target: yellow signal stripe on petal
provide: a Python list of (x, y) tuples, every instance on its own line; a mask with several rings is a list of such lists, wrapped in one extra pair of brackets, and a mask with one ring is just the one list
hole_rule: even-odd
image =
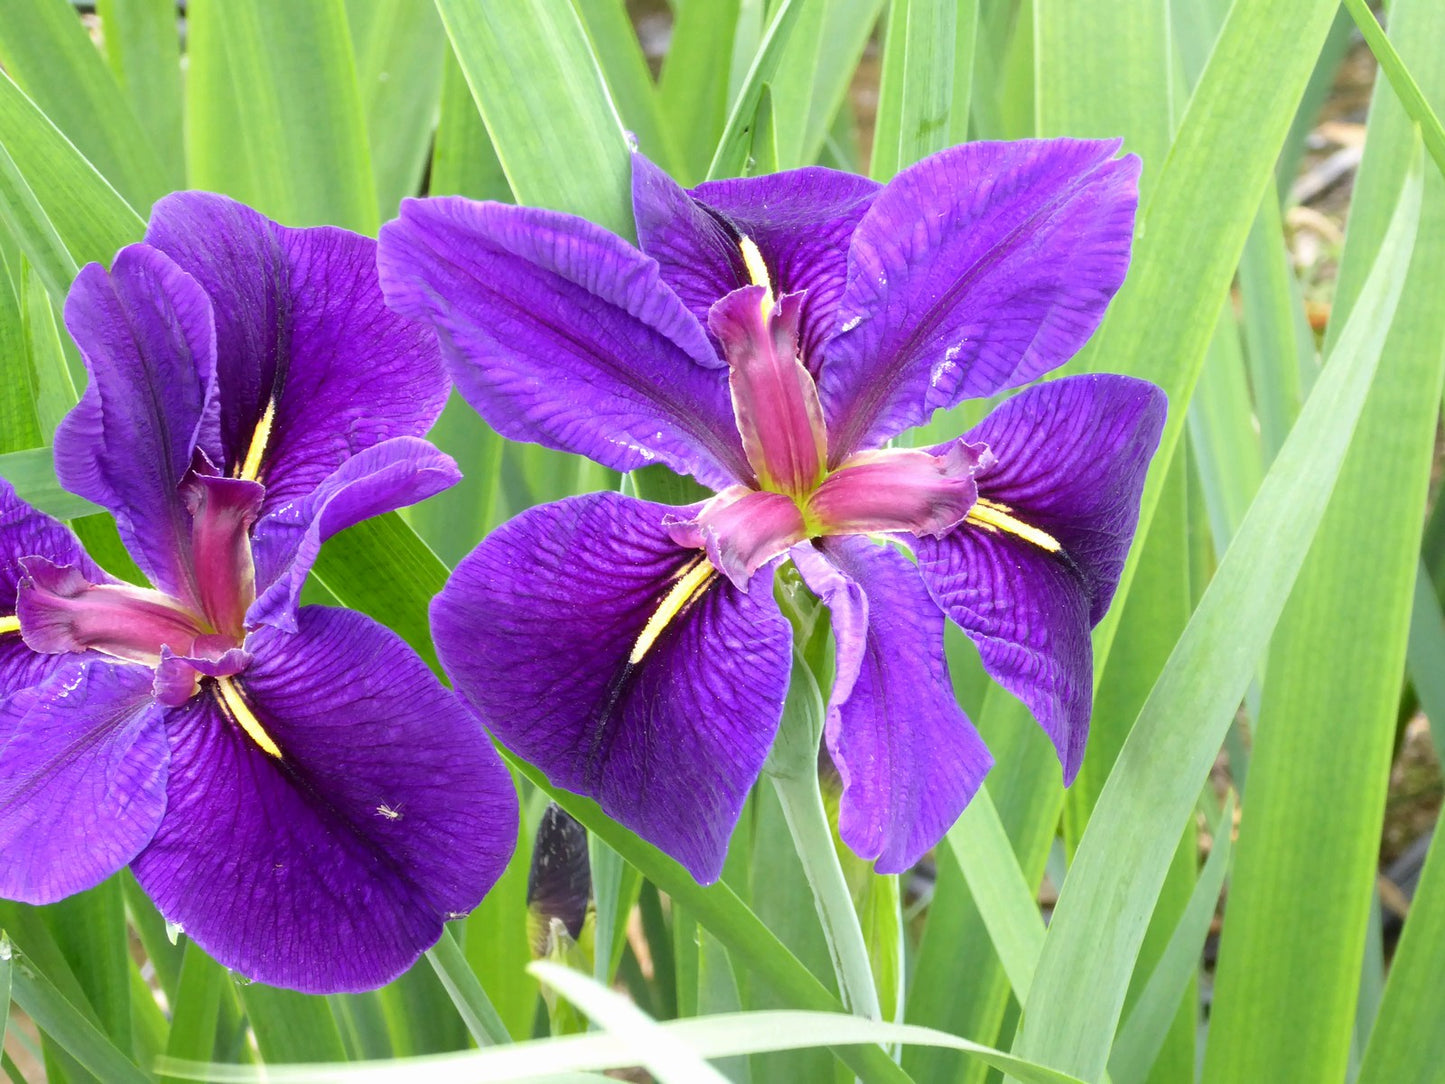
[(20, 630), (20, 624), (18, 616), (13, 615), (9, 616), (0, 616), (0, 634), (13, 633), (18, 633)]
[(1061, 544), (1052, 536), (1013, 517), (1008, 506), (989, 501), (980, 497), (967, 514), (966, 518), (971, 522), (988, 529), (1011, 534), (1050, 553), (1062, 552)]
[(281, 751), (273, 739), (266, 732), (245, 701), (240, 691), (228, 676), (216, 679), (224, 707), (228, 714), (255, 743), (261, 749), (273, 758), (282, 759)]
[(774, 305), (774, 294), (769, 274), (764, 259), (756, 244), (748, 237), (740, 236), (739, 246), (752, 284), (764, 287), (766, 291), (761, 303), (762, 311), (765, 318), (771, 312)]
[(699, 558), (679, 574), (674, 585), (654, 612), (635, 642), (628, 660), (629, 665), (637, 665), (652, 647), (665, 628), (678, 616), (685, 607), (705, 590), (717, 573), (705, 558)]
[(274, 397), (269, 400), (261, 418), (256, 427), (245, 459), (238, 477), (245, 480), (253, 481), (257, 480), (264, 455), (269, 441), (274, 419), (276, 404)]

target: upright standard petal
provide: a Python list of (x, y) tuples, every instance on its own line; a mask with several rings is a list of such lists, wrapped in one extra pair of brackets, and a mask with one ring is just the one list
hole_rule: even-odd
[[(475, 719), (398, 637), (361, 614), (309, 606), (301, 610), (295, 635), (262, 628), (247, 638), (255, 662), (218, 695), (219, 683), (169, 715), (170, 760), (169, 808), (149, 847), (133, 863), (134, 872), (159, 909), (220, 962), (258, 980), (317, 994), (375, 988), (399, 974), (439, 937), (445, 921), (473, 909), (501, 873), (516, 841), (517, 817), (512, 781)], [(281, 754), (273, 757), (251, 736), (257, 727)]]
[(36, 684), (58, 666), (67, 661), (64, 656), (38, 653), (23, 641), (17, 615), (18, 587), (26, 575), (21, 560), (38, 555), (56, 564), (73, 568), (91, 583), (107, 582), (108, 578), (91, 560), (72, 531), (62, 523), (40, 512), (19, 498), (10, 484), (0, 478), (0, 703), (12, 693)]
[(225, 474), (259, 480), (267, 486), (263, 514), (305, 497), (351, 456), (396, 436), (423, 436), (443, 408), (448, 387), (430, 328), (404, 319), (386, 308), (375, 274), (376, 241), (335, 227), (289, 229), (224, 196), (186, 191), (162, 198), (153, 208), (146, 239), (194, 277), (207, 292), (215, 312), (217, 376), (221, 403), (219, 449), (211, 456)]
[(752, 478), (733, 419), (725, 373), (701, 326), (660, 278), (656, 263), (617, 237), (585, 220), (545, 210), (445, 198), (404, 201), (400, 218), (382, 228), (379, 268), (388, 303), (406, 316), (435, 322), (450, 373), (466, 400), (504, 436), (581, 454), (623, 472), (657, 460), (716, 489)]
[(855, 537), (831, 538), (792, 550), (795, 563), (808, 586), (829, 606), (837, 648), (837, 664), (824, 735), (843, 784), (839, 821), (840, 836), (861, 858), (876, 859), (879, 873), (898, 873), (910, 867), (947, 832), (977, 790), (993, 762), (983, 742), (955, 700), (943, 652), (944, 620), (911, 563), (895, 550)]
[(349, 459), (304, 499), (273, 510), (257, 525), (252, 535), (252, 548), (257, 568), (257, 584), (261, 593), (247, 615), (250, 624), (272, 624), (292, 632), (296, 629), (295, 612), (302, 586), (326, 539), (360, 521), (419, 502), (453, 485), (461, 477), (454, 460), (421, 438), (399, 437), (374, 446)]
[(127, 864), (150, 841), (165, 811), (168, 754), (162, 710), (151, 701), (151, 673), (143, 667), (73, 658), (38, 684), (0, 702), (0, 866), (0, 897), (36, 904), (49, 903), (94, 886)]
[(706, 182), (689, 193), (643, 156), (634, 153), (632, 194), (640, 247), (660, 264), (662, 276), (705, 327), (710, 306), (734, 290), (753, 282), (740, 243), (745, 236), (756, 246), (777, 295), (804, 291), (801, 319), (801, 357), (816, 376), (819, 346), (835, 330), (835, 310), (847, 282), (848, 247), (851, 235), (879, 190), (877, 182), (852, 174), (815, 166), (757, 177)]
[(1166, 416), (1164, 393), (1148, 382), (1120, 376), (1089, 375), (1047, 383), (1008, 400), (961, 440), (987, 443), (996, 459), (975, 476), (980, 500), (963, 523), (943, 538), (921, 538), (914, 542), (923, 579), (938, 604), (978, 645), (984, 666), (996, 680), (1025, 703), (1058, 749), (1066, 783), (1071, 782), (1082, 761), (1092, 699), (1092, 651), (1090, 631), (1108, 609), (1136, 527), (1140, 494)]
[(531, 509), (496, 530), (462, 561), (431, 609), (434, 637), (445, 669), (497, 737), (563, 788), (595, 798), (609, 815), (676, 858), (702, 883), (716, 879), (746, 794), (762, 768), (780, 719), (789, 673), (791, 631), (772, 596), (769, 576), (761, 573), (746, 594), (715, 572), (702, 553), (672, 543), (662, 523), (675, 509), (601, 492)]
[(127, 549), (156, 586), (177, 597), (199, 601), (190, 568), (191, 523), (178, 491), (198, 447), (214, 454), (218, 435), (218, 405), (215, 372), (215, 339), (210, 302), (198, 283), (161, 251), (139, 243), (120, 250), (109, 273), (96, 263), (81, 270), (65, 302), (65, 322), (84, 358), (90, 379), (83, 398), (59, 425), (53, 441), (57, 474), (64, 487), (112, 511)]
[(1067, 361), (1091, 335), (1124, 277), (1129, 258), (1140, 165), (1136, 156), (1114, 159), (1118, 141), (1055, 140), (966, 144), (935, 154), (899, 174), (875, 199), (852, 238), (847, 289), (838, 307), (838, 334), (825, 345), (819, 389), (829, 427), (835, 464), (855, 450), (875, 446), (938, 409), (1025, 383)]

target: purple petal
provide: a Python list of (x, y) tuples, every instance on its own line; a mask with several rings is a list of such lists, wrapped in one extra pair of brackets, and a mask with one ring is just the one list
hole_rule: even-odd
[(939, 409), (1030, 381), (1071, 358), (1097, 327), (1128, 266), (1140, 164), (1135, 156), (1113, 159), (1119, 141), (1056, 140), (966, 144), (934, 155), (900, 173), (878, 196), (858, 226), (850, 251), (848, 285), (837, 312), (839, 334), (825, 345), (819, 388), (829, 427), (835, 463), (859, 448), (874, 446)]
[(464, 397), (501, 435), (582, 454), (608, 466), (626, 472), (656, 459), (717, 489), (752, 478), (734, 422), (724, 371), (702, 328), (660, 278), (656, 263), (612, 234), (584, 220), (544, 210), (447, 198), (404, 201), (399, 219), (382, 228), (379, 267), (388, 302), (405, 315), (435, 322), (450, 371)]
[(442, 410), (448, 387), (430, 329), (404, 320), (386, 308), (376, 279), (376, 241), (333, 227), (289, 229), (224, 196), (187, 191), (165, 197), (154, 206), (146, 238), (194, 277), (208, 294), (215, 313), (217, 375), (220, 389), (220, 447), (212, 458), (230, 475), (247, 459), (270, 402), (275, 404), (259, 465), (259, 479), (267, 487), (265, 511), (305, 496), (351, 456), (392, 437), (423, 435)]
[(454, 460), (420, 438), (398, 437), (367, 449), (347, 461), (303, 500), (273, 510), (258, 523), (252, 534), (252, 547), (257, 567), (257, 585), (262, 591), (246, 617), (250, 624), (272, 624), (292, 632), (295, 628), (295, 611), (302, 586), (325, 540), (360, 521), (418, 502), (453, 485), (461, 477)]
[(459, 690), (475, 705), (494, 734), (561, 787), (596, 798), (608, 814), (676, 858), (702, 883), (717, 879), (733, 827), (775, 735), (788, 683), (791, 631), (773, 599), (769, 575), (745, 594), (714, 572), (701, 553), (673, 544), (661, 524), (673, 509), (604, 492), (530, 509), (495, 531), (461, 563), (431, 609), (438, 654)]
[(641, 249), (659, 262), (663, 277), (704, 326), (711, 306), (727, 294), (751, 281), (738, 245), (740, 236), (747, 236), (758, 246), (777, 294), (806, 291), (802, 311), (801, 356), (816, 375), (818, 349), (835, 328), (835, 310), (846, 284), (849, 239), (880, 188), (876, 181), (816, 166), (759, 177), (706, 182), (688, 194), (652, 162), (633, 154), (633, 204)]
[(977, 643), (986, 671), (1027, 705), (1057, 748), (1066, 783), (1071, 782), (1082, 760), (1092, 699), (1091, 627), (1101, 619), (1113, 596), (1137, 522), (1140, 493), (1167, 413), (1163, 392), (1148, 382), (1120, 376), (1090, 375), (1049, 382), (1008, 400), (961, 440), (987, 443), (997, 459), (976, 476), (980, 499), (1025, 528), (1041, 532), (1060, 547), (1055, 553), (1013, 530), (979, 525), (973, 514), (947, 537), (916, 541), (919, 571), (938, 605)]
[(282, 760), (270, 756), (241, 731), (208, 685), (199, 697), (168, 715), (171, 756), (169, 808), (151, 844), (134, 862), (134, 872), (161, 912), (222, 963), (256, 980), (315, 993), (359, 990), (380, 985), (404, 971), (440, 934), (445, 920), (473, 909), (500, 874), (515, 844), (517, 815), (512, 781), (475, 719), (397, 636), (360, 614), (310, 606), (300, 611), (298, 634), (262, 628), (247, 639), (254, 663), (235, 683), (261, 726), (282, 751)]
[(198, 447), (214, 450), (218, 413), (215, 373), (215, 340), (210, 303), (199, 284), (164, 254), (141, 243), (120, 250), (109, 274), (97, 263), (82, 268), (65, 302), (65, 322), (85, 360), (90, 379), (83, 398), (56, 429), (54, 448), (57, 475), (63, 486), (111, 511), (128, 550), (156, 586), (177, 597), (196, 598), (189, 571), (190, 521), (177, 492)]
[(93, 563), (72, 531), (62, 523), (38, 511), (17, 497), (10, 483), (0, 478), (0, 627), (6, 631), (0, 631), (0, 702), (15, 691), (35, 685), (58, 666), (67, 661), (64, 656), (38, 653), (25, 644), (13, 622), (5, 619), (16, 617), (19, 584), (25, 575), (20, 559), (40, 555), (55, 563), (75, 567), (89, 582), (109, 582), (109, 578)]
[(841, 837), (861, 858), (876, 859), (878, 873), (897, 873), (909, 868), (947, 832), (979, 787), (993, 762), (985, 745), (956, 702), (943, 653), (944, 620), (911, 563), (895, 550), (854, 537), (824, 539), (820, 549), (800, 545), (791, 553), (808, 586), (830, 607), (837, 648), (837, 665), (824, 736), (844, 784), (838, 824)]
[(72, 659), (36, 686), (17, 693), (0, 704), (0, 879), (0, 897), (36, 904), (50, 903), (97, 884), (127, 864), (150, 841), (165, 811), (168, 755), (162, 711), (150, 700), (151, 673), (143, 667)]

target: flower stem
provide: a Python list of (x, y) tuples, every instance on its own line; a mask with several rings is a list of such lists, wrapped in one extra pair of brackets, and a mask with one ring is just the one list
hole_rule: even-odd
[(854, 1014), (872, 1019), (883, 1019), (867, 948), (849, 888), (839, 862), (814, 769), (811, 778), (774, 776), (773, 781), (811, 890), (829, 949), (844, 1005)]
[(470, 1034), (480, 1047), (511, 1043), (512, 1039), (499, 1015), (484, 990), (449, 928), (444, 928), (440, 940), (426, 955), (462, 1018)]

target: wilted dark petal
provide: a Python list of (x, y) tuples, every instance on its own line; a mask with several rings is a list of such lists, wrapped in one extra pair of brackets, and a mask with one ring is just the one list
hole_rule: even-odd
[(1118, 141), (1055, 140), (968, 144), (942, 151), (903, 171), (884, 188), (858, 226), (850, 252), (848, 286), (838, 308), (838, 335), (825, 345), (819, 388), (830, 431), (834, 462), (925, 420), (934, 410), (1025, 383), (1068, 360), (1093, 332), (1124, 276), (1129, 259), (1140, 165), (1136, 156), (1114, 159)]
[(636, 153), (633, 157), (633, 204), (641, 248), (660, 263), (663, 277), (704, 325), (712, 303), (751, 281), (739, 247), (739, 236), (747, 236), (758, 246), (777, 294), (806, 291), (802, 312), (801, 346), (804, 360), (816, 375), (817, 349), (834, 329), (834, 312), (846, 285), (848, 246), (851, 235), (879, 189), (877, 181), (816, 166), (757, 177), (706, 182), (688, 194), (655, 165)]
[(463, 396), (504, 436), (578, 453), (626, 472), (657, 460), (716, 489), (751, 477), (733, 420), (725, 373), (703, 330), (659, 276), (657, 264), (619, 238), (582, 219), (545, 210), (444, 198), (403, 201), (400, 218), (382, 228), (379, 270), (388, 302), (405, 315), (435, 322), (450, 372)]
[(217, 372), (221, 396), (220, 449), (213, 459), (232, 475), (256, 447), (258, 479), (266, 485), (266, 512), (305, 496), (354, 454), (395, 436), (423, 436), (442, 409), (448, 388), (430, 328), (404, 320), (386, 308), (376, 277), (376, 241), (333, 227), (289, 229), (224, 196), (185, 191), (162, 198), (153, 208), (146, 240), (169, 255), (204, 287), (215, 310)]
[(746, 595), (714, 571), (699, 552), (672, 543), (661, 524), (672, 508), (601, 492), (530, 509), (495, 531), (461, 563), (431, 609), (434, 636), (442, 663), (495, 735), (561, 787), (596, 798), (610, 816), (675, 857), (701, 882), (713, 881), (720, 872), (729, 836), (774, 737), (788, 683), (791, 634), (762, 572)]
[(987, 672), (1028, 706), (1058, 749), (1066, 783), (1072, 781), (1083, 756), (1092, 699), (1092, 649), (1089, 629), (1101, 619), (1113, 596), (1136, 525), (1141, 491), (1166, 415), (1165, 395), (1150, 383), (1125, 377), (1090, 375), (1046, 383), (1008, 400), (961, 440), (987, 443), (997, 460), (977, 475), (983, 524), (971, 517), (946, 537), (916, 542), (919, 570), (937, 603), (978, 645)]
[(109, 582), (109, 578), (93, 563), (72, 531), (63, 524), (20, 500), (9, 483), (0, 478), (0, 702), (15, 691), (38, 683), (47, 674), (68, 660), (63, 656), (36, 652), (23, 642), (15, 616), (19, 583), (25, 576), (20, 560), (30, 556), (43, 556), (57, 564), (75, 567), (89, 582)]
[(150, 699), (151, 673), (140, 666), (70, 659), (37, 685), (20, 691), (0, 703), (0, 866), (0, 897), (36, 904), (50, 903), (97, 884), (127, 864), (150, 840), (165, 811), (168, 754), (163, 713)]
[(257, 525), (252, 534), (252, 547), (257, 569), (257, 584), (262, 593), (247, 615), (250, 624), (272, 624), (289, 631), (295, 629), (295, 611), (302, 586), (325, 540), (360, 521), (415, 503), (453, 485), (461, 477), (454, 460), (422, 439), (400, 436), (369, 448), (348, 460), (303, 499), (272, 510)]
[(310, 606), (300, 611), (297, 634), (261, 628), (247, 640), (255, 661), (235, 683), (257, 721), (283, 753), (278, 761), (245, 735), (208, 684), (200, 696), (168, 716), (171, 756), (168, 810), (151, 844), (132, 864), (137, 876), (162, 913), (222, 963), (254, 979), (320, 994), (377, 987), (405, 970), (441, 933), (444, 920), (474, 908), (505, 866), (516, 839), (517, 815), (512, 781), (475, 719), (398, 637), (361, 614)]
[(130, 554), (158, 588), (183, 599), (197, 598), (190, 572), (190, 521), (177, 492), (198, 447), (215, 452), (218, 412), (215, 373), (215, 343), (210, 302), (198, 284), (163, 253), (139, 243), (120, 250), (109, 274), (97, 263), (81, 270), (65, 302), (65, 322), (85, 360), (90, 379), (83, 398), (58, 426), (53, 444), (57, 474), (63, 486), (111, 511)]
[(825, 730), (829, 751), (844, 784), (839, 817), (839, 835), (861, 858), (876, 859), (879, 873), (898, 873), (910, 867), (947, 832), (977, 790), (993, 762), (983, 742), (955, 700), (943, 652), (944, 619), (909, 561), (895, 550), (857, 538), (829, 538), (820, 543), (821, 550), (806, 545), (793, 549), (794, 562), (810, 588), (829, 606), (837, 648), (837, 663)]

